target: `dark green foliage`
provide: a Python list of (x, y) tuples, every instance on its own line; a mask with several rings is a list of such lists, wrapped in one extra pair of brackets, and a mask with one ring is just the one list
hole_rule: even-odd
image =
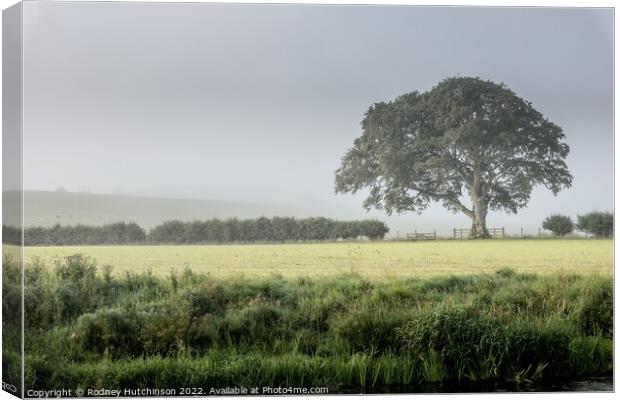
[[(54, 293), (54, 290), (49, 286), (45, 284), (45, 277), (46, 273), (43, 265), (38, 259), (34, 259), (29, 266), (24, 271), (24, 301), (25, 309), (29, 311), (24, 315), (25, 319), (25, 329), (45, 328), (53, 324), (56, 311), (56, 297), (58, 292)], [(79, 309), (76, 314), (80, 313)]]
[(393, 309), (386, 309), (383, 307), (370, 307), (366, 306), (360, 309), (354, 309), (342, 315), (336, 315), (333, 319), (331, 325), (332, 332), (337, 337), (348, 343), (352, 351), (356, 352), (360, 351), (373, 353), (376, 352), (398, 352), (401, 346), (396, 335), (397, 329), (402, 327), (411, 317), (410, 313), (403, 313)]
[(599, 284), (591, 287), (588, 295), (583, 298), (581, 307), (577, 315), (579, 324), (582, 330), (585, 335), (603, 335), (610, 338), (613, 337), (613, 288), (611, 282), (602, 282)]
[(24, 229), (24, 241), (25, 245), (84, 245), (109, 244), (133, 244), (144, 243), (146, 239), (146, 232), (141, 227), (134, 223), (128, 223), (120, 222), (97, 227), (93, 226), (78, 225), (74, 226), (66, 226), (56, 225), (50, 228), (36, 227), (32, 227)]
[(282, 326), (280, 323), (283, 316), (283, 311), (275, 305), (266, 303), (259, 302), (251, 305), (240, 310), (232, 310), (228, 312), (222, 322), (222, 328), (223, 338), (228, 345), (246, 345), (258, 343), (266, 344), (270, 344), (273, 340), (282, 335)]
[(587, 214), (578, 216), (576, 226), (578, 230), (600, 237), (608, 237), (613, 235), (613, 224), (614, 218), (612, 213), (594, 211)]
[(84, 351), (89, 351), (115, 358), (130, 356), (139, 356), (143, 351), (143, 346), (139, 339), (140, 328), (137, 316), (134, 311), (121, 309), (103, 309), (91, 314), (86, 314), (80, 317), (77, 323), (76, 330), (72, 335), (72, 337)]
[[(392, 101), (373, 104), (365, 114), (362, 123), (363, 133), (344, 156), (335, 178), (336, 193), (357, 192), (368, 188), (369, 194), (362, 205), (366, 208), (382, 209), (389, 213), (422, 212), (433, 202), (439, 202), (450, 211), (463, 213), (472, 219), (472, 237), (487, 237), (486, 217), (489, 210), (502, 210), (513, 213), (526, 206), (534, 186), (543, 185), (554, 193), (571, 186), (572, 178), (565, 161), (569, 151), (562, 129), (548, 120), (527, 101), (519, 97), (504, 85), (476, 78), (456, 77), (446, 79), (425, 93), (414, 92), (400, 96)], [(471, 206), (460, 201), (464, 194), (469, 194)]]
[[(2, 382), (11, 386), (6, 389), (19, 396), (22, 380), (21, 368), (22, 340), (23, 331), (22, 328), (22, 297), (21, 270), (19, 260), (19, 254), (9, 254), (3, 250), (2, 273)], [(17, 391), (12, 391), (13, 387)]]
[(20, 228), (12, 226), (2, 225), (2, 243), (5, 244), (18, 245), (18, 246), (22, 244), (22, 231)]
[[(147, 272), (140, 274), (112, 275), (109, 267), (99, 272), (92, 260), (78, 255), (59, 260), (53, 273), (38, 263), (26, 265), (27, 288), (33, 300), (26, 302), (26, 319), (31, 326), (26, 337), (26, 384), (27, 388), (97, 387), (156, 387), (256, 385), (330, 386), (330, 390), (369, 391), (392, 385), (415, 385), (419, 383), (492, 381), (501, 382), (577, 377), (612, 371), (612, 284), (607, 278), (563, 275), (545, 277), (522, 274), (504, 269), (495, 274), (370, 282), (354, 274), (331, 279), (238, 278), (221, 280), (187, 270), (161, 279)], [(5, 274), (19, 276), (14, 263), (5, 265)], [(7, 356), (20, 354), (6, 347)], [(10, 292), (10, 284), (4, 283), (3, 290)], [(50, 302), (34, 301), (40, 296)], [(72, 288), (70, 297), (64, 288)]]
[(21, 325), (21, 293), (22, 289), (21, 280), (21, 270), (20, 265), (17, 259), (13, 257), (5, 255), (3, 258), (2, 283), (2, 312), (3, 324), (5, 321), (9, 322), (16, 327)]
[[(446, 374), (446, 378), (458, 379), (486, 377), (494, 372), (483, 369), (487, 367), (497, 367), (505, 347), (502, 324), (495, 320), (484, 315), (480, 315), (472, 309), (453, 307), (449, 307), (430, 312), (423, 312), (414, 316), (404, 329), (399, 330), (399, 335), (407, 350), (414, 356), (423, 357), (432, 354), (437, 354)], [(487, 359), (491, 359), (496, 364), (487, 366), (482, 364)]]
[(545, 219), (542, 224), (543, 229), (551, 231), (555, 236), (564, 236), (568, 234), (573, 232), (574, 225), (570, 217), (568, 216), (557, 214), (553, 214)]
[(278, 217), (270, 218), (260, 217), (262, 218), (245, 220), (231, 219), (223, 221), (217, 219), (202, 221), (185, 222), (177, 221), (168, 221), (152, 229), (148, 235), (148, 241), (152, 243), (168, 243), (181, 244), (198, 243), (259, 242), (310, 241), (328, 241), (352, 239), (363, 237), (373, 240), (382, 240), (389, 230), (384, 222), (373, 220), (349, 221), (339, 221), (321, 217), (315, 218), (297, 219), (290, 217)]
[(82, 314), (93, 310), (95, 304), (93, 300), (96, 286), (96, 266), (94, 260), (90, 259), (83, 255), (78, 254), (76, 255), (67, 257), (62, 261), (56, 263), (55, 273), (58, 280), (58, 284), (56, 288), (56, 294), (58, 301), (58, 307), (61, 320), (66, 321), (72, 320)]
[(139, 341), (143, 347), (142, 354), (149, 355), (153, 355), (174, 356), (181, 353), (184, 349), (190, 322), (190, 319), (186, 309), (182, 306), (169, 304), (159, 304), (149, 307), (143, 307), (138, 314), (137, 320), (140, 324)]
[[(510, 362), (510, 374), (519, 379), (519, 371), (534, 373), (534, 378), (559, 378), (575, 373), (570, 370), (576, 367), (570, 365), (570, 343), (575, 334), (572, 327), (556, 320), (542, 324), (535, 324), (530, 321), (518, 321), (512, 324), (504, 331), (505, 341), (505, 356)], [(538, 368), (539, 372), (535, 373)]]
[[(143, 244), (147, 243), (164, 244), (180, 244), (250, 242), (320, 241), (351, 240), (363, 237), (373, 240), (382, 240), (390, 230), (385, 223), (377, 220), (341, 221), (320, 217), (316, 218), (297, 219), (290, 217), (280, 217), (268, 218), (262, 217), (258, 219), (239, 220), (235, 218), (223, 221), (217, 219), (187, 222), (175, 221), (167, 221), (151, 229), (148, 234), (140, 227), (134, 223), (117, 223), (97, 227), (80, 225), (74, 226), (64, 226), (56, 225), (50, 228), (36, 227), (26, 228), (24, 232), (24, 245), (94, 245), (117, 244)], [(2, 226), (5, 243), (17, 245), (21, 243), (21, 232), (16, 228)]]
[(193, 317), (201, 317), (207, 314), (223, 313), (228, 302), (230, 301), (227, 297), (223, 287), (220, 285), (214, 285), (213, 283), (209, 282), (198, 287), (188, 292), (186, 296), (186, 301), (188, 302), (190, 314)]

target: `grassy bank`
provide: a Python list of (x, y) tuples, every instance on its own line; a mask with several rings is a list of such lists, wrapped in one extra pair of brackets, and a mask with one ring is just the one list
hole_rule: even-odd
[(431, 277), (439, 275), (489, 273), (501, 268), (511, 268), (518, 272), (553, 273), (588, 273), (611, 274), (613, 263), (613, 241), (576, 239), (533, 240), (508, 239), (504, 240), (472, 241), (380, 242), (316, 243), (297, 244), (174, 246), (78, 246), (56, 247), (26, 247), (24, 251), (27, 262), (39, 256), (48, 266), (58, 258), (81, 252), (97, 259), (101, 265), (113, 265), (116, 273), (150, 269), (156, 276), (165, 277), (173, 267), (179, 270), (188, 267), (195, 271), (207, 273), (214, 277), (226, 277), (241, 274), (251, 277), (265, 277), (274, 273), (293, 278), (301, 275), (326, 278), (332, 278), (341, 274), (355, 273), (372, 280), (411, 277)]
[[(147, 272), (115, 274), (83, 256), (72, 256), (58, 261), (54, 267), (33, 261), (26, 267), (26, 389), (156, 387), (160, 388), (246, 386), (328, 386), (331, 392), (412, 390), (426, 383), (519, 382), (574, 378), (612, 373), (612, 282), (609, 276), (562, 274), (541, 275), (517, 273), (507, 268), (484, 274), (414, 279), (369, 280), (353, 273), (320, 280), (307, 277), (286, 278), (278, 274), (258, 279), (239, 276), (222, 279), (185, 270), (159, 277)], [(9, 296), (19, 288), (5, 282), (4, 295)], [(16, 269), (15, 265), (5, 261), (4, 269)]]

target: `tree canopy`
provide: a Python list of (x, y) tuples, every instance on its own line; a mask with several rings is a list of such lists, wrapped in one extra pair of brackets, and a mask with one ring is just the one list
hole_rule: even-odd
[(574, 228), (573, 222), (569, 216), (557, 214), (553, 214), (546, 218), (545, 219), (542, 224), (542, 228), (550, 231), (556, 236), (564, 236), (568, 234), (573, 232)]
[(613, 235), (613, 229), (614, 217), (612, 213), (608, 212), (593, 211), (584, 215), (579, 215), (577, 218), (577, 227), (580, 231), (594, 235), (598, 237), (608, 237)]
[(363, 133), (344, 156), (340, 167), (336, 172), (336, 193), (346, 193), (368, 189), (369, 193), (363, 204), (366, 209), (377, 208), (389, 213), (422, 212), (433, 202), (439, 202), (450, 211), (463, 213), (472, 219), (472, 237), (487, 236), (486, 217), (488, 210), (502, 210), (513, 214), (528, 204), (533, 186), (543, 185), (555, 194), (564, 188), (570, 187), (572, 179), (565, 160), (569, 152), (562, 129), (548, 120), (528, 102), (503, 85), (477, 78), (457, 77), (445, 79), (426, 93), (414, 92), (397, 97), (394, 101), (376, 103), (370, 106), (361, 123)]

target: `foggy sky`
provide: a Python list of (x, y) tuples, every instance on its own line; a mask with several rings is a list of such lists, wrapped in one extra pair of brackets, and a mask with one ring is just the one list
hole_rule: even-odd
[[(415, 90), (425, 91), (448, 76), (475, 76), (504, 83), (564, 130), (571, 149), (567, 162), (574, 177), (573, 187), (555, 197), (543, 188), (535, 189), (527, 209), (514, 216), (491, 213), (488, 225), (535, 230), (545, 216), (556, 211), (574, 216), (594, 209), (613, 210), (613, 14), (611, 9), (410, 7), (120, 3), (52, 3), (26, 2), (24, 8), (24, 189), (52, 190), (60, 186), (77, 191), (295, 204), (318, 215), (366, 217), (361, 205), (364, 195), (334, 195), (334, 173), (347, 149), (361, 133), (360, 122), (369, 105)], [(465, 217), (450, 215), (437, 204), (420, 216), (410, 214), (389, 220), (394, 230), (427, 230), (469, 225)], [(385, 219), (382, 213), (369, 214)]]

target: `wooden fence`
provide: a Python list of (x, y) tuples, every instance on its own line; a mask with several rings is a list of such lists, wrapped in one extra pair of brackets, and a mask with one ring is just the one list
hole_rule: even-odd
[(460, 240), (469, 238), (469, 235), (470, 229), (462, 229), (454, 228), (453, 231), (453, 235), (454, 239), (460, 239)]
[(419, 233), (415, 230), (414, 233), (407, 233), (407, 239), (412, 240), (436, 240), (437, 238), (436, 230), (430, 233)]
[[(467, 229), (453, 228), (453, 238), (461, 240), (470, 238), (469, 237), (471, 229)], [(487, 228), (488, 232), (491, 237), (496, 238), (501, 237), (503, 240), (505, 237), (505, 231), (504, 226), (500, 228)]]
[(488, 228), (489, 235), (494, 238), (502, 236), (501, 237), (503, 240), (505, 237), (505, 231), (504, 227), (500, 227), (502, 228)]

